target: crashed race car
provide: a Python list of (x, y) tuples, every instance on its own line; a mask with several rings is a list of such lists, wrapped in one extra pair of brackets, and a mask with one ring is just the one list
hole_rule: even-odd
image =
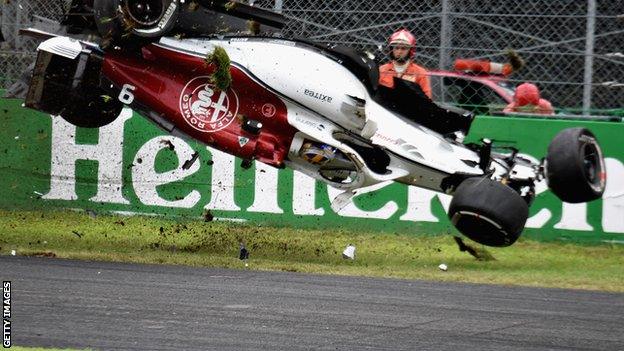
[(115, 120), (126, 105), (173, 135), (198, 141), (246, 160), (256, 160), (278, 168), (289, 167), (344, 191), (331, 205), (337, 211), (365, 188), (388, 182), (398, 182), (454, 195), (447, 213), (454, 226), (467, 237), (485, 245), (502, 247), (512, 245), (522, 233), (535, 193), (536, 182), (546, 179), (551, 190), (563, 201), (573, 203), (586, 202), (600, 198), (605, 188), (606, 174), (602, 152), (594, 135), (585, 128), (564, 129), (552, 140), (545, 158), (539, 161), (523, 156), (517, 149), (500, 147), (486, 138), (479, 143), (463, 144), (463, 138), (469, 131), (474, 114), (440, 107), (427, 98), (418, 85), (397, 78), (393, 89), (378, 85), (378, 66), (372, 58), (348, 48), (270, 36), (216, 34), (210, 22), (228, 16), (252, 21), (252, 27), (260, 25), (278, 29), (286, 23), (281, 15), (232, 1), (200, 0), (87, 0), (72, 2), (72, 8), (82, 16), (72, 22), (74, 35), (96, 32), (98, 43), (50, 34), (31, 29), (23, 32), (46, 40), (40, 44), (25, 100), (26, 107), (58, 116), (79, 127), (101, 127)]

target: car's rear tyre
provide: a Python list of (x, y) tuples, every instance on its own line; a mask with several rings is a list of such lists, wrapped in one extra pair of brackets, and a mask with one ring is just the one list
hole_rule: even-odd
[(521, 234), (528, 217), (528, 205), (517, 192), (507, 186), (488, 178), (473, 177), (465, 180), (458, 186), (450, 205), (448, 215), (452, 223), (462, 234), (475, 241), (484, 245), (498, 247), (510, 246), (518, 239)]
[(123, 109), (123, 105), (113, 98), (105, 95), (103, 91), (100, 93), (90, 93), (83, 96), (69, 96), (68, 103), (60, 115), (64, 120), (78, 127), (87, 128), (101, 128), (115, 121)]
[(29, 77), (27, 81), (21, 82), (26, 86), (25, 106), (55, 116), (60, 116), (68, 122), (78, 127), (97, 128), (105, 126), (113, 122), (119, 115), (124, 106), (116, 97), (113, 91), (106, 91), (101, 86), (101, 58), (83, 52), (80, 58), (72, 59), (44, 52), (40, 52), (36, 62), (24, 77)]
[(606, 180), (606, 170), (602, 152), (594, 135), (588, 130), (584, 128), (567, 128), (558, 133), (549, 145), (545, 165), (547, 182), (552, 192), (565, 202), (572, 203), (578, 203), (590, 201), (600, 198), (605, 190)]
[(132, 37), (155, 38), (168, 35), (176, 23), (180, 8), (179, 0), (95, 0), (93, 6), (96, 25), (101, 36), (105, 39), (118, 41)]

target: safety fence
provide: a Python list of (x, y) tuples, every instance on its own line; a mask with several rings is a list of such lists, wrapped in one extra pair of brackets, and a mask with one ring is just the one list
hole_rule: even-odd
[[(400, 28), (407, 28), (417, 36), (416, 61), (429, 69), (452, 70), (455, 58), (487, 59), (497, 62), (505, 62), (508, 51), (513, 49), (525, 62), (525, 66), (507, 80), (513, 85), (527, 81), (537, 83), (545, 97), (557, 107), (584, 108), (587, 115), (593, 109), (622, 108), (624, 99), (624, 9), (619, 1), (596, 0), (582, 1), (558, 0), (549, 1), (535, 0), (462, 0), (418, 1), (377, 0), (361, 1), (278, 1), (272, 5), (287, 16), (290, 22), (285, 31), (286, 36), (304, 37), (317, 41), (349, 45), (375, 53), (383, 61), (386, 56), (386, 40), (393, 31)], [(496, 103), (499, 96), (486, 86), (475, 85), (475, 92), (488, 102)], [(454, 99), (452, 90), (446, 89), (438, 99)], [(272, 1), (265, 1), (260, 5), (270, 7)]]
[[(375, 54), (380, 63), (387, 59), (386, 41), (389, 35), (398, 28), (407, 28), (417, 36), (416, 61), (429, 69), (443, 71), (431, 78), (436, 101), (459, 103), (469, 108), (473, 104), (479, 113), (500, 111), (507, 103), (513, 87), (522, 82), (533, 82), (539, 86), (543, 97), (547, 99), (562, 113), (623, 115), (624, 87), (624, 9), (620, 1), (598, 0), (461, 0), (427, 0), (423, 1), (371, 0), (362, 1), (344, 0), (315, 1), (305, 0), (261, 0), (253, 2), (255, 6), (273, 9), (287, 16), (288, 23), (283, 33), (284, 37), (298, 37), (325, 43), (349, 45)], [(2, 1), (1, 26), (5, 41), (0, 44), (0, 86), (8, 87), (34, 59), (35, 41), (17, 36), (18, 28), (35, 25), (44, 29), (55, 30), (69, 0), (59, 1), (35, 0)], [(466, 76), (460, 78), (447, 76), (456, 58), (476, 58), (505, 63), (509, 50), (513, 50), (525, 63), (523, 67), (503, 81), (485, 82)], [(505, 85), (499, 90), (493, 83)]]

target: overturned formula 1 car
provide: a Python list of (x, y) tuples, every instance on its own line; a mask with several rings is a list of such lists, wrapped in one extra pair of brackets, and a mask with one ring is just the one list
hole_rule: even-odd
[(429, 100), (415, 84), (397, 79), (393, 89), (378, 85), (378, 67), (371, 58), (345, 47), (329, 47), (309, 42), (250, 35), (216, 35), (210, 21), (224, 14), (279, 29), (285, 22), (280, 15), (231, 1), (135, 0), (87, 0), (72, 2), (72, 8), (81, 14), (80, 21), (69, 19), (73, 33), (92, 31), (99, 36), (99, 44), (31, 30), (24, 32), (47, 39), (39, 46), (37, 60), (28, 83), (26, 107), (57, 115), (80, 127), (100, 127), (113, 121), (124, 106), (129, 106), (173, 135), (196, 140), (247, 160), (257, 160), (276, 167), (290, 167), (344, 191), (332, 204), (335, 209), (344, 206), (360, 189), (384, 182), (394, 181), (454, 195), (447, 215), (459, 231), (477, 242), (492, 246), (508, 246), (515, 242), (523, 230), (535, 192), (535, 182), (545, 178), (553, 192), (565, 202), (585, 202), (599, 198), (604, 191), (606, 176), (601, 149), (591, 132), (582, 128), (565, 129), (554, 138), (543, 161), (535, 162), (521, 156), (517, 150), (494, 148), (489, 139), (477, 144), (462, 144), (463, 137), (469, 130), (474, 115), (440, 107)]

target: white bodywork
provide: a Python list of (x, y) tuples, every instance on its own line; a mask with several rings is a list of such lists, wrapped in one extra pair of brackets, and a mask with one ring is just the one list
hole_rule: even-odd
[(60, 56), (74, 60), (81, 53), (83, 49), (81, 42), (67, 37), (54, 37), (43, 42), (38, 46), (38, 51), (43, 51), (51, 53)]
[[(287, 106), (289, 123), (300, 131), (293, 141), (287, 162), (290, 167), (344, 190), (352, 190), (392, 180), (440, 191), (442, 180), (452, 174), (479, 175), (485, 174), (479, 167), (479, 155), (461, 144), (450, 141), (433, 131), (402, 118), (374, 101), (363, 84), (344, 66), (319, 52), (302, 46), (292, 41), (273, 39), (255, 40), (247, 38), (211, 39), (184, 39), (162, 38), (158, 44), (170, 50), (176, 50), (203, 58), (212, 52), (217, 45), (223, 47), (229, 55), (232, 64), (245, 70), (259, 83), (276, 93)], [(301, 158), (299, 152), (304, 139), (318, 141), (336, 148), (349, 158), (357, 169), (357, 174), (348, 182), (334, 182), (319, 174), (319, 167)], [(385, 174), (374, 173), (367, 165), (362, 156), (342, 140), (346, 132), (381, 148), (390, 156), (390, 163)], [(500, 177), (508, 170), (493, 165), (494, 177)], [(531, 170), (530, 175), (535, 176), (535, 172)]]

